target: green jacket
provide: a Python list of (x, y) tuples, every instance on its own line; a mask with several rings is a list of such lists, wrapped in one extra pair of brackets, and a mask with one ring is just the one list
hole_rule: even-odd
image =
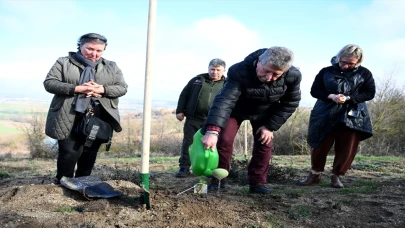
[(187, 118), (205, 119), (207, 115), (214, 98), (219, 92), (225, 83), (225, 79), (224, 75), (219, 81), (212, 82), (209, 78), (208, 73), (204, 73), (192, 78), (184, 88), (180, 94), (176, 111), (176, 114), (183, 113)]
[[(85, 67), (73, 58), (75, 52), (70, 52), (69, 56), (59, 58), (50, 70), (43, 84), (46, 90), (54, 95), (50, 105), (46, 121), (45, 132), (49, 137), (59, 140), (65, 139), (69, 136), (75, 120), (76, 113), (72, 104), (76, 95), (74, 92), (75, 88), (79, 83), (81, 73)], [(122, 128), (120, 124), (120, 117), (118, 109), (119, 97), (125, 95), (128, 87), (125, 81), (122, 73), (116, 63), (102, 58), (102, 60), (96, 67), (95, 82), (105, 87), (105, 94), (99, 100), (102, 106), (112, 118), (112, 123), (113, 128), (116, 132), (120, 132)]]

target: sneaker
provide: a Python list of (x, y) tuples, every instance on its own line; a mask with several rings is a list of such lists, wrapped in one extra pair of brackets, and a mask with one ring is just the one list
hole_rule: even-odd
[(250, 185), (249, 190), (250, 193), (266, 194), (270, 194), (271, 192), (270, 188), (267, 188), (265, 185), (261, 184), (253, 184), (255, 185)]
[(189, 168), (180, 168), (178, 172), (176, 172), (175, 177), (181, 178), (186, 177), (191, 174), (190, 173), (190, 172)]

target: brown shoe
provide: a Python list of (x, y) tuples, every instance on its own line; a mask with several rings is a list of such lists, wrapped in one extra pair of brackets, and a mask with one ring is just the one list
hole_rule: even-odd
[(339, 176), (338, 176), (334, 174), (331, 177), (331, 186), (335, 188), (343, 188), (344, 186), (340, 181)]
[(309, 185), (318, 184), (320, 183), (321, 175), (322, 174), (312, 174), (312, 172), (310, 172), (307, 178), (303, 180), (299, 181), (299, 183), (297, 184), (305, 186)]

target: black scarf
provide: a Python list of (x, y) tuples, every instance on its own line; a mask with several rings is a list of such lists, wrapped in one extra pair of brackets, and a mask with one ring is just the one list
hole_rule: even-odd
[[(79, 51), (75, 53), (74, 57), (77, 61), (85, 66), (85, 69), (82, 71), (80, 79), (79, 85), (81, 85), (91, 80), (95, 81), (95, 70), (92, 69), (95, 67), (102, 61), (101, 58), (96, 62), (93, 62), (84, 58), (82, 54)], [(90, 101), (97, 102), (98, 100), (97, 98), (93, 97), (86, 97), (86, 94), (81, 93), (76, 96), (74, 104), (75, 106), (75, 110), (76, 112), (85, 113), (87, 109), (88, 109), (90, 105)]]

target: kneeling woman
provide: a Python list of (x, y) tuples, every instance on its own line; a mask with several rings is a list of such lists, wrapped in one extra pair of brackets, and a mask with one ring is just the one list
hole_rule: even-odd
[(335, 157), (334, 159), (331, 180), (331, 187), (342, 188), (343, 184), (340, 182), (339, 177), (345, 174), (350, 167), (358, 150), (359, 142), (372, 136), (372, 127), (368, 110), (365, 102), (373, 99), (375, 95), (375, 83), (371, 72), (366, 68), (361, 66), (363, 59), (363, 51), (358, 45), (345, 45), (332, 60), (332, 65), (321, 70), (316, 77), (311, 88), (311, 94), (317, 101), (311, 113), (308, 132), (308, 142), (311, 147), (311, 171), (306, 179), (300, 181), (299, 185), (307, 185), (316, 184), (320, 182), (321, 175), (324, 169), (329, 151), (334, 144)]

